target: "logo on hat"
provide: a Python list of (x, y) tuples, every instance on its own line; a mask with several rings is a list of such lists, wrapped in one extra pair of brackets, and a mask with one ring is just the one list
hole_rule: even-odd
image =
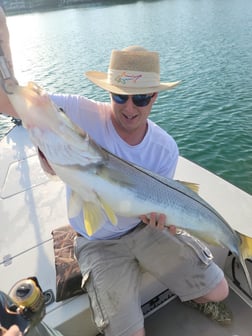
[(128, 74), (128, 73), (124, 71), (125, 72), (123, 72), (117, 76), (116, 76), (114, 80), (118, 83), (120, 84), (124, 84), (124, 85), (128, 83), (126, 82), (133, 81), (131, 82), (136, 83), (138, 79), (142, 78), (142, 74), (136, 75), (132, 74)]

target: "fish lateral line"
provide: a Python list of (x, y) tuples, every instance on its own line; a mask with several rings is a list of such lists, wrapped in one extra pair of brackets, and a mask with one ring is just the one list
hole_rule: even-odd
[(189, 197), (193, 200), (199, 204), (203, 206), (211, 212), (215, 214), (218, 218), (229, 226), (227, 222), (211, 205), (206, 203), (206, 202), (202, 197), (198, 195), (196, 191), (189, 187), (190, 184), (195, 184), (196, 183), (184, 181), (172, 180), (171, 181), (175, 183), (178, 183), (180, 187), (183, 187), (190, 191), (190, 195), (187, 194), (186, 191), (180, 190), (182, 189), (177, 189), (176, 186), (171, 186), (173, 185), (168, 184), (169, 179), (164, 177), (157, 174), (153, 174), (152, 172), (145, 169), (121, 158), (102, 147), (100, 147), (103, 151), (107, 153), (108, 156), (112, 156), (112, 157), (126, 165), (128, 165), (139, 172), (153, 179), (175, 191), (187, 197)]

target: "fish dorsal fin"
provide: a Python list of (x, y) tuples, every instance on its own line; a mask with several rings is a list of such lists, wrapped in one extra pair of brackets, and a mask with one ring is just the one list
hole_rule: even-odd
[(199, 192), (199, 184), (191, 182), (186, 181), (182, 181), (178, 180), (177, 181), (193, 191), (198, 194)]
[(103, 218), (100, 205), (96, 203), (88, 202), (84, 202), (83, 210), (83, 214), (85, 226), (86, 231), (89, 236), (93, 235), (101, 226), (102, 220), (103, 222)]
[(72, 190), (68, 203), (68, 214), (69, 218), (72, 218), (78, 216), (81, 210), (82, 210), (83, 200), (79, 195), (79, 194), (73, 191)]
[(116, 225), (117, 223), (117, 218), (114, 211), (113, 210), (105, 200), (99, 197), (98, 197), (103, 209), (104, 209), (105, 212), (108, 218), (113, 225)]

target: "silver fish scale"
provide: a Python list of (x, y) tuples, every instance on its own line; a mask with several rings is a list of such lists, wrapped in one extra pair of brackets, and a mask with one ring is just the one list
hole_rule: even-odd
[[(127, 185), (127, 188), (133, 191), (142, 200), (150, 199), (153, 203), (167, 205), (167, 201), (175, 207), (179, 200), (183, 203), (183, 207), (192, 210), (192, 208), (197, 209), (199, 204), (199, 203), (219, 217), (220, 216), (213, 208), (194, 192), (179, 182), (156, 175), (148, 171), (130, 164), (119, 158), (111, 154), (109, 154), (108, 162), (106, 162), (106, 170), (110, 171), (110, 179), (116, 182)], [(118, 173), (114, 174), (112, 172), (122, 172), (120, 177)], [(190, 202), (188, 202), (188, 195), (190, 198)]]

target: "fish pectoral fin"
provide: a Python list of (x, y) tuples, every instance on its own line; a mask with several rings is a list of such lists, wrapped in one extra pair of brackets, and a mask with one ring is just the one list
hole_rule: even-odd
[(177, 181), (193, 191), (198, 194), (199, 192), (199, 184), (193, 182), (183, 181), (177, 180)]
[(72, 192), (69, 199), (68, 204), (68, 214), (69, 218), (71, 218), (75, 217), (79, 214), (82, 209), (83, 201), (79, 194), (73, 191)]
[(108, 218), (113, 225), (116, 225), (117, 223), (117, 217), (114, 211), (107, 202), (103, 199), (99, 197), (99, 200)]
[(100, 205), (92, 202), (84, 202), (83, 211), (84, 222), (86, 231), (89, 236), (90, 236), (96, 232), (101, 226), (101, 225), (103, 218)]

